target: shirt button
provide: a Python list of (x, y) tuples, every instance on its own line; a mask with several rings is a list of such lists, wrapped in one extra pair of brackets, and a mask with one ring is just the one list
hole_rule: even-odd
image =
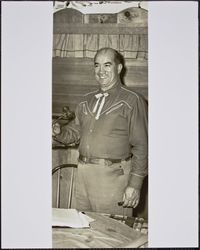
[(90, 132), (93, 132), (92, 128), (91, 130), (90, 128)]
[(87, 145), (86, 148), (89, 149), (89, 145)]

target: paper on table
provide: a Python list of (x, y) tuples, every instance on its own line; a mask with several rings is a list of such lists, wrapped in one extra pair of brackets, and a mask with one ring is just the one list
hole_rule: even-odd
[(88, 224), (94, 220), (88, 216), (84, 215), (83, 213), (79, 212), (75, 209), (69, 209), (53, 208), (52, 225), (53, 226), (63, 227), (82, 228), (89, 227), (90, 225)]

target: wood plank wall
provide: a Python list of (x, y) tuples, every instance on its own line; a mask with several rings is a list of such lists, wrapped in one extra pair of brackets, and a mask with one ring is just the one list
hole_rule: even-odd
[[(62, 111), (62, 107), (66, 105), (70, 107), (71, 110), (75, 110), (76, 105), (80, 100), (82, 95), (97, 88), (98, 86), (94, 77), (93, 66), (93, 59), (85, 58), (54, 58), (53, 63), (53, 113), (59, 113)], [(146, 65), (141, 63), (135, 63), (135, 65), (127, 66), (127, 72), (123, 80), (126, 86), (143, 95), (147, 99), (148, 92), (147, 89), (148, 74)]]

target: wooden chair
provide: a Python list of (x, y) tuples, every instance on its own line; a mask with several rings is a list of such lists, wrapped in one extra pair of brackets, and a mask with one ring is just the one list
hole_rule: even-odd
[[(57, 166), (52, 169), (52, 176), (56, 173), (58, 173), (57, 178), (56, 196), (56, 208), (59, 208), (60, 206), (61, 189), (60, 186), (62, 176), (61, 173), (62, 169), (66, 168), (70, 169), (71, 167), (71, 171), (69, 171), (70, 177), (69, 189), (67, 186), (66, 189), (66, 193), (68, 197), (66, 198), (68, 199), (67, 208), (71, 208), (72, 202), (73, 189), (74, 181), (74, 169), (78, 167), (77, 166), (76, 164), (62, 164)], [(68, 189), (70, 190), (67, 190)]]

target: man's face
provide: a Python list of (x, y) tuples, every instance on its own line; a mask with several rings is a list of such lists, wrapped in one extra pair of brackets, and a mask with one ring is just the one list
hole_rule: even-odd
[(95, 74), (96, 79), (100, 85), (101, 89), (106, 90), (110, 89), (114, 84), (118, 81), (120, 72), (121, 72), (122, 66), (121, 64), (117, 64), (114, 59), (114, 55), (112, 51), (104, 51), (97, 54), (97, 55), (94, 62)]

